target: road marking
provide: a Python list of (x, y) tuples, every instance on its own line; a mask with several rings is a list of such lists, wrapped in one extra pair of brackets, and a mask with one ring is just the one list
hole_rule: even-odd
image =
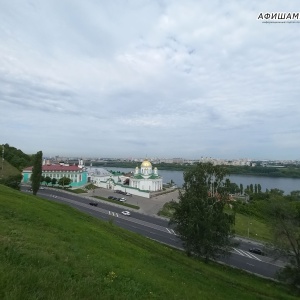
[(257, 259), (255, 260), (261, 261), (261, 259), (260, 259), (254, 255), (243, 250), (239, 249), (233, 248), (237, 253), (243, 256), (245, 256), (252, 259)]
[(166, 229), (168, 232), (169, 233), (177, 236), (177, 235), (173, 229), (166, 228)]
[(173, 229), (170, 229), (173, 234), (176, 235), (177, 235)]
[(115, 216), (118, 217), (118, 213), (113, 212), (109, 211), (109, 215)]

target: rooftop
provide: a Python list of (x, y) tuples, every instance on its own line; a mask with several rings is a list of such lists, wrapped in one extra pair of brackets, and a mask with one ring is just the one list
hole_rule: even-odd
[[(44, 165), (42, 166), (42, 170), (43, 172), (48, 171), (79, 171), (83, 169), (75, 165), (71, 166), (66, 166), (57, 164), (55, 165)], [(33, 166), (24, 169), (24, 171), (32, 171)]]

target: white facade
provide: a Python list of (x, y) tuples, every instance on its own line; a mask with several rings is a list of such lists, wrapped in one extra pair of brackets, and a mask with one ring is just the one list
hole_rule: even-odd
[(162, 177), (158, 175), (158, 171), (156, 167), (152, 170), (152, 165), (148, 160), (144, 160), (140, 168), (140, 170), (137, 166), (135, 170), (134, 176), (130, 178), (129, 185), (131, 187), (136, 188), (140, 190), (152, 192), (153, 191), (158, 191), (162, 190), (163, 186), (162, 185)]
[[(150, 198), (150, 193), (153, 192), (159, 191), (163, 189), (163, 181), (162, 177), (158, 175), (158, 171), (157, 168), (152, 169), (152, 164), (148, 160), (144, 160), (141, 165), (140, 170), (137, 166), (133, 175), (134, 176), (125, 176), (121, 174), (111, 173), (103, 169), (98, 169), (97, 172), (91, 173), (89, 174), (90, 180), (93, 183), (97, 186), (100, 187), (113, 190), (120, 190), (129, 193), (147, 198)], [(130, 183), (125, 184), (126, 181)]]

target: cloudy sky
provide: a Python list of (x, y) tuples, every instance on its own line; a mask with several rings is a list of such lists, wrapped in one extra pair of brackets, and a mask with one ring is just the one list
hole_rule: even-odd
[(0, 143), (7, 143), (29, 154), (42, 150), (46, 156), (56, 155), (92, 157), (167, 157), (198, 158), (202, 157), (270, 159), (300, 159), (300, 23), (288, 23), (266, 24), (257, 19), (260, 12), (300, 12), (299, 0), (272, 1), (162, 0), (69, 0), (33, 1), (0, 0)]

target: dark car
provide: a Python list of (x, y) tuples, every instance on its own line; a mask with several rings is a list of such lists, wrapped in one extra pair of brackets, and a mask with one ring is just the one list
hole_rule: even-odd
[(260, 255), (264, 255), (264, 253), (261, 249), (257, 248), (251, 248), (250, 247), (249, 252), (254, 253)]
[(110, 196), (108, 196), (108, 199), (114, 199), (116, 197)]
[(94, 202), (90, 202), (89, 205), (94, 206), (98, 206), (98, 203)]

